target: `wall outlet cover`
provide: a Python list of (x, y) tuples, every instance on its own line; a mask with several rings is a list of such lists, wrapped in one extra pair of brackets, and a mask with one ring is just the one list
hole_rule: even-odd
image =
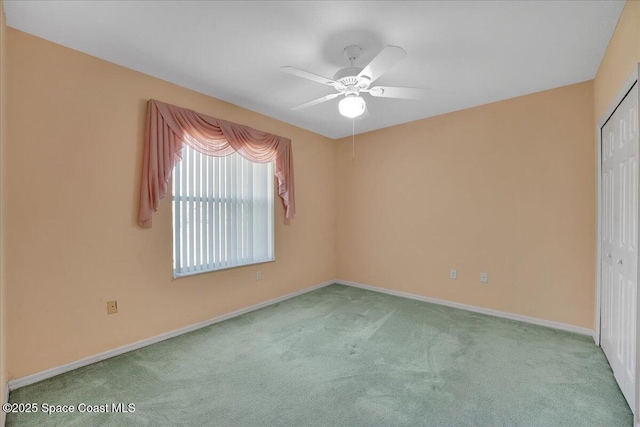
[(108, 314), (113, 314), (117, 313), (118, 309), (117, 305), (117, 301), (113, 300), (115, 301), (108, 301), (107, 304), (107, 310)]
[(453, 279), (457, 279), (457, 270), (453, 269), (451, 270), (450, 271), (450, 278)]

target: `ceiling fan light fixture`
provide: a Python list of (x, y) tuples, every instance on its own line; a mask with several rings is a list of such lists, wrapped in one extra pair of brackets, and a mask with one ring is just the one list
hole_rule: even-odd
[(363, 98), (357, 95), (348, 95), (343, 99), (339, 102), (338, 106), (340, 114), (348, 118), (355, 118), (363, 114), (366, 106), (365, 101)]

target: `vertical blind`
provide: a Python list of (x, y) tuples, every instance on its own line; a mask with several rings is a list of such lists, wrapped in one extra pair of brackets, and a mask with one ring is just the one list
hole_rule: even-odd
[(273, 206), (273, 163), (253, 163), (236, 153), (223, 157), (207, 156), (185, 145), (182, 152), (182, 161), (178, 162), (174, 170), (173, 181), (173, 203), (174, 277), (274, 260)]

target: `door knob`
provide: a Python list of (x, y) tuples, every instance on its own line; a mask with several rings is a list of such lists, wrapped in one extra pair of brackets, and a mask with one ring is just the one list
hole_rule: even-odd
[(622, 265), (623, 264), (623, 260), (622, 259), (618, 259), (617, 262), (618, 264)]
[(607, 257), (610, 258), (613, 256), (611, 254), (607, 254)]

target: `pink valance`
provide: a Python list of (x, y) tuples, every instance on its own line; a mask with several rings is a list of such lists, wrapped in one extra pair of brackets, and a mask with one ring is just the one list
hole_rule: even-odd
[(293, 218), (295, 213), (295, 202), (292, 151), (290, 139), (274, 135), (241, 125), (204, 115), (191, 110), (149, 99), (148, 104), (144, 143), (143, 165), (138, 224), (149, 229), (152, 224), (152, 215), (158, 208), (160, 200), (166, 195), (174, 166), (181, 158), (181, 151), (184, 143), (203, 154), (220, 157), (229, 155), (236, 152), (250, 161), (264, 163), (275, 160), (275, 175), (278, 181), (278, 193), (284, 204), (286, 218)]

